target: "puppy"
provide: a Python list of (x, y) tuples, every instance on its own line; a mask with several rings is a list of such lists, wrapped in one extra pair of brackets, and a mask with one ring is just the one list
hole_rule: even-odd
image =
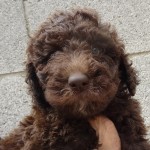
[(20, 124), (19, 128), (15, 129), (9, 136), (0, 141), (1, 150), (86, 150), (90, 150), (98, 148), (98, 138), (94, 130), (89, 124), (88, 119), (92, 118), (99, 115), (103, 115), (112, 120), (116, 127), (121, 140), (121, 150), (150, 150), (150, 146), (148, 142), (145, 138), (146, 130), (143, 120), (140, 114), (141, 113), (138, 101), (133, 98), (138, 83), (136, 73), (135, 71), (129, 62), (127, 56), (124, 51), (125, 48), (123, 43), (119, 38), (115, 30), (108, 24), (102, 23), (98, 18), (97, 13), (93, 10), (83, 9), (85, 10), (74, 10), (69, 12), (65, 11), (56, 13), (45, 21), (31, 40), (28, 47), (27, 52), (28, 57), (26, 66), (27, 74), (26, 80), (29, 86), (29, 90), (32, 96), (33, 104), (31, 115), (26, 117)]

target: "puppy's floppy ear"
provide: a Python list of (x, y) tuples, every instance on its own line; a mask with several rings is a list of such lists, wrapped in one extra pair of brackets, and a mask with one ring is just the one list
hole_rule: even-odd
[(138, 83), (136, 72), (131, 65), (133, 64), (131, 63), (129, 63), (127, 56), (128, 55), (122, 54), (120, 58), (120, 67), (119, 65), (120, 72), (122, 85), (123, 83), (125, 86), (125, 90), (126, 88), (129, 92), (131, 96), (134, 96), (135, 95), (136, 87), (136, 86)]
[(38, 106), (44, 107), (44, 108), (49, 106), (49, 105), (46, 101), (44, 97), (43, 89), (42, 88), (39, 82), (39, 80), (36, 74), (36, 71), (34, 66), (32, 62), (28, 61), (28, 63), (26, 65), (27, 76), (26, 77), (26, 82), (29, 86), (29, 92), (32, 94), (33, 100), (34, 103), (40, 105)]

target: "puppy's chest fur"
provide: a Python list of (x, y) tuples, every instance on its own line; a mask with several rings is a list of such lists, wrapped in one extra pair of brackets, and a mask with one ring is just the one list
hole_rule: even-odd
[[(29, 131), (30, 135), (28, 133), (28, 135), (27, 139), (32, 137), (36, 137), (36, 139), (32, 139), (35, 143), (28, 149), (33, 150), (82, 150), (92, 150), (97, 148), (98, 144), (98, 139), (96, 136), (95, 131), (94, 131), (86, 120), (74, 119), (66, 119), (62, 118), (57, 115), (48, 114), (50, 115), (38, 116), (35, 121), (34, 117), (30, 126), (32, 131)], [(26, 130), (28, 130), (29, 126), (28, 125)], [(24, 120), (25, 123), (28, 120)], [(37, 134), (36, 136), (33, 134)]]

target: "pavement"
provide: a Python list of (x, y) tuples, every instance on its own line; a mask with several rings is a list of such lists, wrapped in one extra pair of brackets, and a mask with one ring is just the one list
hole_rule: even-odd
[[(30, 113), (31, 99), (27, 92), (27, 86), (25, 82), (25, 73), (24, 69), (25, 67), (24, 63), (26, 59), (26, 51), (27, 43), (30, 37), (40, 24), (43, 21), (52, 13), (57, 10), (67, 10), (72, 8), (81, 7), (88, 7), (96, 9), (100, 15), (102, 21), (110, 22), (111, 24), (115, 26), (120, 36), (124, 42), (126, 46), (126, 52), (129, 53), (130, 58), (138, 72), (140, 81), (140, 85), (138, 86), (135, 98), (137, 98), (141, 104), (142, 110), (142, 115), (148, 130), (150, 131), (150, 35), (150, 1), (146, 0), (77, 0), (8, 0), (0, 0), (0, 137), (7, 135), (12, 129), (16, 127), (19, 121), (26, 115)], [(148, 137), (150, 138), (150, 133), (149, 131)]]

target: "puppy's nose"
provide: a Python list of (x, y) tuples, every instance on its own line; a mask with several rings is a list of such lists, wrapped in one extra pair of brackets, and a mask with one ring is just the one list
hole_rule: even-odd
[(89, 80), (87, 76), (85, 74), (81, 73), (75, 73), (71, 75), (68, 80), (68, 84), (69, 84), (71, 88), (78, 89), (82, 89), (83, 88), (88, 84)]

